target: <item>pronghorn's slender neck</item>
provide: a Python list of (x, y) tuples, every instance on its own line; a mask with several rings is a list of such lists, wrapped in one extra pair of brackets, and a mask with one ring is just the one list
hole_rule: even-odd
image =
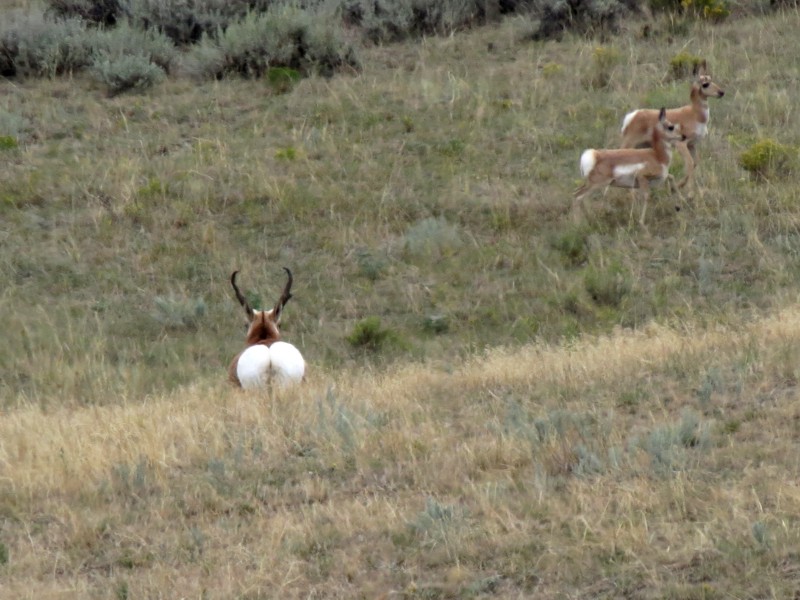
[(653, 128), (652, 141), (652, 148), (658, 161), (663, 164), (669, 164), (671, 160), (671, 149), (670, 145), (665, 138), (659, 126)]
[(702, 92), (699, 84), (696, 82), (691, 86), (690, 97), (691, 105), (699, 123), (706, 123), (708, 119), (709, 106), (707, 98)]

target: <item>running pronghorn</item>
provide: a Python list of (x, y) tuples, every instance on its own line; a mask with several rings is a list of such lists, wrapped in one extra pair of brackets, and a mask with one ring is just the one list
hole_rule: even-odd
[(650, 185), (657, 185), (668, 179), (672, 182), (672, 177), (669, 173), (673, 145), (677, 142), (685, 140), (680, 127), (666, 119), (666, 108), (661, 108), (657, 115), (657, 120), (650, 133), (649, 147), (632, 149), (588, 149), (583, 152), (580, 159), (581, 174), (587, 180), (575, 191), (573, 203), (573, 215), (576, 216), (583, 199), (595, 189), (609, 185), (631, 189), (632, 196), (636, 196), (633, 188), (641, 188), (644, 200), (644, 204), (639, 222), (643, 226), (646, 212)]
[[(721, 98), (724, 94), (724, 90), (714, 83), (707, 73), (706, 61), (704, 60), (694, 68), (694, 79), (690, 92), (690, 104), (677, 108), (667, 110), (666, 115), (667, 119), (681, 127), (681, 131), (686, 138), (686, 143), (678, 143), (677, 147), (684, 161), (685, 174), (677, 186), (682, 187), (692, 178), (697, 163), (696, 152), (696, 145), (707, 133), (707, 126), (710, 113), (707, 99), (711, 97)], [(625, 115), (622, 127), (622, 148), (645, 147), (650, 144), (651, 132), (659, 118), (658, 109), (637, 109)]]

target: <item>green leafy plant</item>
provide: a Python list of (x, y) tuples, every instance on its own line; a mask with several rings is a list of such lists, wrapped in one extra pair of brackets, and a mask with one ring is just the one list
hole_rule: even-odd
[(12, 136), (4, 135), (0, 137), (0, 151), (7, 150), (11, 150), (15, 149), (19, 146), (17, 139)]
[(795, 165), (798, 152), (797, 148), (783, 144), (771, 138), (766, 138), (757, 141), (753, 144), (739, 156), (739, 163), (741, 167), (750, 173), (751, 177), (757, 180), (764, 180), (776, 177), (784, 177), (791, 173)]

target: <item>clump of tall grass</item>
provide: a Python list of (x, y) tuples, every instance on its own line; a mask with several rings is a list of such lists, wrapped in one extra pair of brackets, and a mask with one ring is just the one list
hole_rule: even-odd
[(401, 339), (399, 335), (394, 329), (383, 326), (380, 318), (376, 316), (371, 316), (363, 319), (356, 323), (352, 331), (346, 338), (351, 347), (373, 351), (378, 351), (391, 344), (402, 345)]
[(165, 327), (171, 329), (195, 329), (200, 321), (206, 315), (207, 309), (205, 301), (201, 298), (184, 298), (172, 296), (156, 296), (154, 300), (155, 310), (152, 317)]
[(429, 217), (413, 223), (406, 232), (403, 239), (403, 248), (408, 255), (415, 258), (429, 258), (435, 260), (455, 253), (463, 244), (461, 234), (458, 228), (444, 218)]

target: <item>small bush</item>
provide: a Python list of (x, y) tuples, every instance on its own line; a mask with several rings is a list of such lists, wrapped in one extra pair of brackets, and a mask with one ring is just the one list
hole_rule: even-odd
[(722, 21), (730, 15), (730, 11), (728, 4), (725, 0), (682, 0), (681, 5), (685, 12), (695, 17), (713, 21)]
[(671, 58), (669, 63), (671, 75), (676, 79), (683, 79), (689, 77), (704, 60), (700, 57), (685, 51), (682, 51)]
[(627, 295), (631, 292), (632, 286), (630, 278), (619, 265), (614, 264), (605, 269), (589, 268), (585, 274), (584, 279), (585, 288), (590, 297), (598, 304), (614, 307), (619, 307)]
[(4, 543), (0, 542), (0, 566), (5, 565), (9, 562), (9, 552), (7, 547)]
[(127, 91), (142, 91), (149, 88), (164, 79), (165, 73), (161, 67), (152, 63), (148, 57), (144, 55), (131, 54), (115, 58), (100, 58), (92, 65), (92, 73), (96, 79), (107, 86), (109, 95), (114, 96)]
[(96, 61), (106, 59), (117, 60), (125, 56), (135, 55), (146, 57), (149, 61), (160, 67), (164, 72), (169, 73), (173, 67), (176, 57), (176, 50), (174, 45), (168, 37), (159, 31), (138, 29), (132, 27), (127, 24), (123, 24), (115, 28), (96, 32), (91, 39), (92, 50)]
[(281, 94), (289, 92), (294, 86), (296, 82), (300, 80), (302, 76), (297, 70), (286, 67), (275, 67), (267, 69), (266, 79), (274, 93)]
[(463, 244), (458, 228), (442, 218), (434, 218), (430, 217), (417, 222), (410, 226), (404, 237), (404, 247), (406, 252), (413, 257), (425, 257), (436, 259), (455, 253)]
[(223, 30), (246, 15), (252, 9), (263, 3), (245, 0), (125, 0), (126, 11), (133, 27), (161, 32), (178, 45), (185, 45), (198, 42), (205, 35), (215, 35), (218, 30)]
[(370, 316), (358, 322), (351, 333), (346, 339), (351, 346), (358, 348), (376, 351), (381, 349), (389, 343), (398, 341), (399, 337), (393, 330), (387, 328), (383, 328), (379, 317), (375, 316)]
[(726, 0), (650, 0), (650, 7), (652, 10), (677, 13), (692, 17), (713, 20), (721, 20), (730, 15), (729, 2)]
[(18, 148), (19, 145), (17, 140), (15, 137), (4, 135), (0, 135), (0, 151), (11, 150)]
[(631, 1), (609, 0), (545, 0), (539, 4), (539, 27), (531, 36), (533, 40), (560, 39), (566, 31), (603, 35), (614, 33), (618, 30), (620, 19), (627, 14), (639, 9), (638, 3)]
[(588, 249), (586, 232), (577, 228), (572, 228), (566, 230), (551, 241), (551, 246), (559, 252), (564, 258), (567, 263), (572, 266), (578, 266), (586, 262), (588, 258)]
[(246, 77), (261, 77), (274, 68), (286, 68), (305, 74), (315, 69), (328, 76), (342, 67), (359, 68), (359, 63), (353, 47), (345, 42), (338, 25), (322, 14), (314, 14), (291, 6), (277, 6), (262, 14), (250, 13), (245, 19), (230, 25), (225, 31), (219, 31), (216, 39), (205, 35), (194, 58), (196, 74), (220, 78), (229, 74), (237, 74)]
[(751, 177), (757, 180), (765, 180), (776, 177), (784, 177), (790, 174), (794, 168), (798, 152), (796, 148), (782, 144), (772, 139), (767, 138), (758, 141), (739, 156), (739, 165), (750, 173)]
[(592, 74), (589, 83), (590, 87), (597, 89), (607, 87), (610, 83), (613, 72), (616, 66), (620, 64), (622, 60), (622, 56), (619, 51), (612, 47), (598, 46), (592, 51)]

